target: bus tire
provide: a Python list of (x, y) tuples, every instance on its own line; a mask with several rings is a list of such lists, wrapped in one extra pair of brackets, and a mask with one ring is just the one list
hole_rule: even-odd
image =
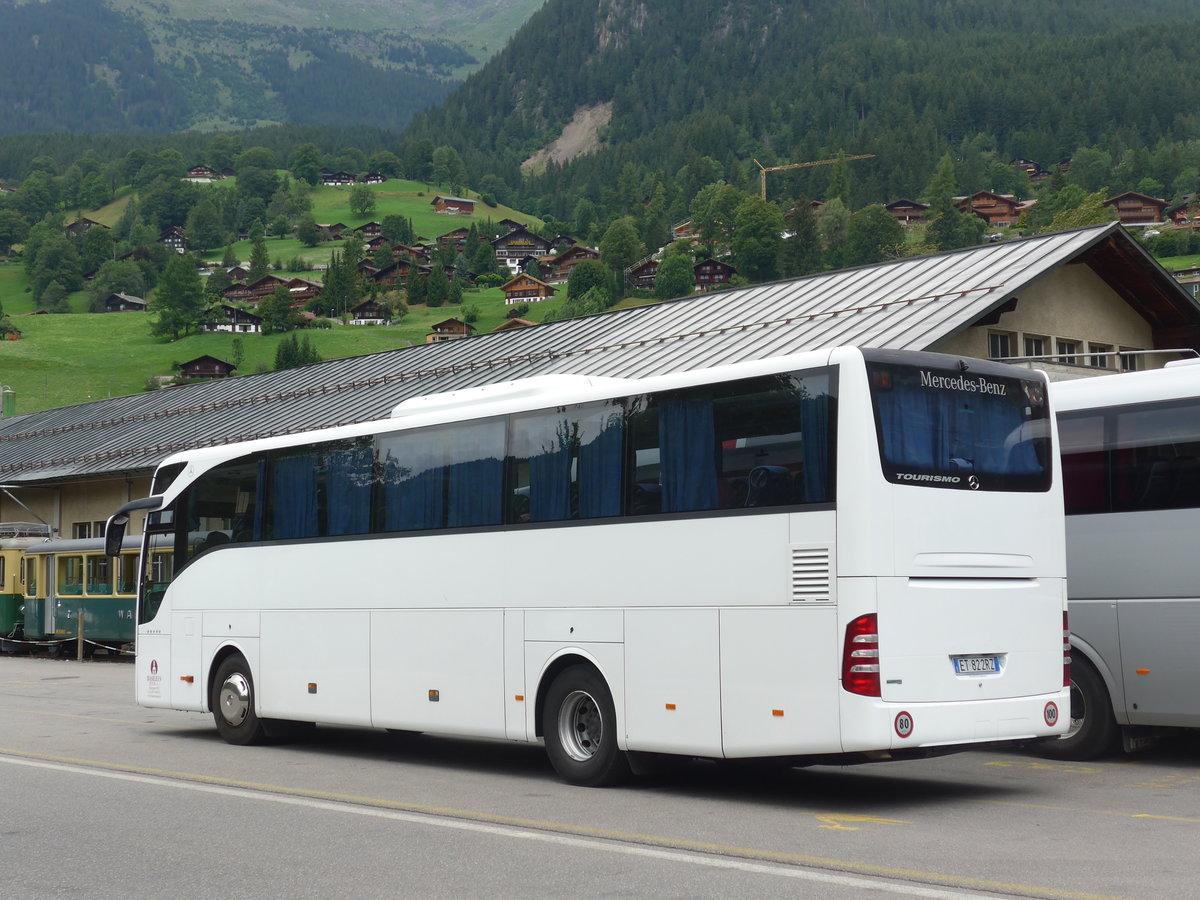
[(564, 670), (555, 678), (546, 694), (543, 709), (544, 736), (547, 754), (554, 769), (567, 783), (592, 787), (616, 785), (627, 779), (630, 773), (628, 758), (617, 746), (615, 707), (607, 684), (595, 669), (587, 665), (575, 665)]
[(1070, 709), (1070, 730), (1063, 737), (1038, 745), (1042, 755), (1056, 759), (1081, 761), (1094, 759), (1109, 752), (1114, 746), (1118, 733), (1110, 697), (1102, 678), (1092, 665), (1077, 655), (1073, 655), (1071, 664)]
[(263, 722), (256, 714), (254, 687), (249, 665), (240, 654), (234, 654), (224, 659), (219, 666), (214, 679), (210, 704), (218, 733), (226, 742), (237, 745), (253, 745), (266, 742), (267, 732)]

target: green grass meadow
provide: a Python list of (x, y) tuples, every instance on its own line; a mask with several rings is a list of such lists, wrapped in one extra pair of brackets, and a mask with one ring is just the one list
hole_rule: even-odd
[[(31, 315), (34, 304), (21, 263), (0, 263), (0, 304), (23, 335), (19, 341), (0, 341), (0, 383), (17, 391), (17, 413), (28, 412), (142, 392), (151, 378), (174, 374), (178, 363), (206, 354), (230, 361), (235, 336), (228, 333), (193, 335), (170, 341), (151, 335), (152, 313), (87, 314), (88, 297), (81, 290), (68, 298), (74, 315)], [(541, 222), (510, 208), (477, 205), (477, 216), (449, 216), (433, 213), (432, 198), (447, 191), (416, 182), (393, 180), (372, 187), (377, 197), (377, 208), (369, 219), (350, 216), (348, 187), (316, 187), (312, 189), (313, 213), (318, 222), (356, 226), (394, 214), (411, 218), (418, 235), (431, 239), (462, 226), (510, 217), (537, 227)], [(423, 344), (433, 324), (451, 317), (463, 318), (463, 308), (448, 304), (437, 308), (413, 306), (401, 324), (389, 326), (341, 326), (303, 331), (324, 359), (343, 358)], [(504, 298), (498, 288), (467, 290), (462, 306), (474, 306), (480, 316), (474, 324), (479, 334), (491, 331), (505, 321)], [(240, 335), (244, 358), (237, 374), (244, 375), (271, 369), (281, 335)], [(293, 238), (268, 238), (267, 243), (270, 259), (288, 261), (298, 256), (313, 264), (327, 263), (332, 251), (342, 248), (338, 241), (307, 248)], [(84, 215), (111, 226), (117, 222), (131, 195), (125, 194), (108, 206)], [(539, 322), (561, 305), (565, 288), (558, 297), (534, 305), (527, 317)], [(239, 242), (233, 249), (242, 262), (249, 261), (250, 242)], [(285, 272), (319, 281), (321, 271)], [(222, 247), (204, 255), (209, 261), (219, 261), (224, 252)]]

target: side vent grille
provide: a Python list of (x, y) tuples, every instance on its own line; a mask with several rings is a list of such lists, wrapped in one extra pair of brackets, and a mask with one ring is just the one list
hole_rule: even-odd
[(791, 586), (791, 598), (792, 602), (815, 603), (829, 603), (833, 601), (830, 574), (830, 548), (826, 546), (792, 547)]

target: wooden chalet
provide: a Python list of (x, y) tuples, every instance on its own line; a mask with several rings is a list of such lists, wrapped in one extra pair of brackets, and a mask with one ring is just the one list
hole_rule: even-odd
[(208, 316), (203, 328), (204, 332), (262, 333), (262, 317), (238, 307), (223, 302), (211, 308), (208, 312)]
[(981, 217), (990, 228), (1009, 227), (1017, 224), (1024, 206), (1012, 195), (1003, 195), (988, 191), (979, 191), (968, 196), (961, 196), (952, 198), (956, 208), (964, 212), (970, 211)]
[(434, 197), (431, 203), (436, 213), (451, 215), (473, 215), (476, 201), (468, 198), (451, 197), (438, 195)]
[(575, 244), (562, 252), (555, 255), (539, 258), (538, 262), (542, 272), (546, 275), (545, 280), (549, 283), (561, 284), (567, 281), (573, 268), (584, 261), (601, 259), (599, 251), (579, 244)]
[(672, 241), (681, 240), (691, 240), (698, 236), (693, 225), (693, 220), (689, 218), (679, 222), (671, 226), (670, 233)]
[(885, 209), (902, 224), (906, 225), (923, 222), (930, 207), (916, 201), (905, 199), (899, 199), (885, 205)]
[(386, 179), (382, 173), (376, 172), (368, 172), (363, 178), (363, 183), (369, 185), (383, 184)]
[(518, 268), (521, 260), (549, 255), (551, 247), (550, 242), (521, 226), (491, 241), (497, 261), (505, 264), (512, 268)]
[(1009, 165), (1014, 168), (1024, 172), (1030, 179), (1033, 183), (1039, 183), (1049, 178), (1051, 173), (1038, 163), (1036, 161), (1024, 158), (1017, 158), (1010, 161)]
[(105, 228), (109, 227), (87, 217), (81, 217), (65, 227), (65, 231), (73, 236), (78, 237), (95, 227)]
[(556, 291), (554, 287), (526, 273), (522, 272), (499, 287), (505, 296), (505, 305), (512, 305), (523, 302), (537, 302), (553, 296)]
[(457, 252), (461, 252), (465, 247), (466, 241), (470, 233), (469, 228), (464, 227), (460, 227), (439, 236), (435, 239), (438, 246), (445, 247), (453, 246)]
[(694, 276), (694, 284), (697, 291), (705, 291), (721, 285), (728, 284), (732, 276), (737, 273), (736, 268), (729, 264), (710, 258), (697, 263), (693, 268)]
[(511, 218), (505, 218), (500, 220), (497, 224), (503, 228), (509, 231), (520, 228), (526, 227), (524, 223), (519, 222)]
[(104, 300), (103, 304), (105, 313), (110, 313), (130, 311), (146, 311), (149, 302), (144, 299), (119, 292), (109, 294)]
[[(370, 272), (360, 274), (364, 281), (383, 286), (388, 286), (403, 283), (407, 280), (414, 267), (419, 275), (429, 275), (431, 267), (406, 258), (401, 258), (390, 265)], [(446, 270), (449, 276), (451, 270)]]
[(179, 226), (169, 226), (160, 233), (157, 242), (161, 243), (180, 254), (186, 252), (186, 245), (183, 229)]
[(374, 238), (382, 234), (382, 227), (380, 222), (372, 221), (356, 227), (352, 230), (364, 239)]
[(235, 282), (220, 291), (220, 295), (224, 300), (234, 302), (255, 302), (255, 296), (249, 285), (243, 282)]
[(1146, 226), (1159, 223), (1164, 220), (1164, 213), (1168, 205), (1168, 201), (1133, 191), (1129, 191), (1104, 200), (1104, 205), (1113, 210), (1118, 221), (1125, 226)]
[(334, 171), (324, 167), (320, 172), (320, 177), (322, 185), (327, 186), (347, 186), (355, 184), (357, 180), (355, 176), (351, 173), (340, 171)]
[(560, 254), (572, 247), (578, 245), (578, 240), (566, 234), (558, 234), (550, 242), (553, 251)]
[(292, 298), (292, 307), (301, 306), (311, 299), (320, 296), (323, 290), (323, 284), (298, 277), (294, 277), (286, 281), (287, 288)]
[(365, 241), (364, 246), (366, 250), (373, 253), (381, 249), (386, 248), (390, 251), (392, 249), (390, 240), (383, 235), (379, 234)]
[(500, 325), (493, 329), (492, 333), (509, 331), (529, 327), (536, 325), (534, 322), (517, 317), (517, 318), (508, 319)]
[(432, 325), (432, 332), (426, 337), (426, 343), (437, 343), (467, 337), (476, 330), (474, 326), (454, 317)]
[(179, 364), (180, 376), (186, 379), (229, 378), (237, 366), (209, 355), (205, 355)]
[(226, 269), (226, 275), (233, 281), (244, 281), (249, 275), (249, 270), (248, 266), (239, 264)]
[(653, 290), (658, 269), (661, 261), (651, 257), (642, 260), (625, 271), (630, 283), (635, 290)]
[(431, 254), (429, 248), (421, 245), (407, 245), (400, 243), (392, 244), (393, 255), (406, 256), (412, 259), (425, 262), (429, 262), (431, 258)]
[(256, 303), (275, 292), (277, 288), (288, 284), (288, 280), (273, 274), (266, 274), (248, 285), (249, 295), (247, 299), (249, 302)]
[(341, 239), (347, 227), (344, 223), (339, 222), (328, 224), (318, 224), (318, 228), (321, 234), (321, 241), (337, 240)]
[(386, 306), (373, 299), (368, 298), (350, 309), (351, 318), (347, 324), (354, 325), (387, 325), (390, 321), (390, 313)]
[(209, 183), (213, 181), (222, 179), (224, 177), (221, 173), (206, 165), (198, 165), (190, 168), (183, 177), (184, 180), (200, 183)]

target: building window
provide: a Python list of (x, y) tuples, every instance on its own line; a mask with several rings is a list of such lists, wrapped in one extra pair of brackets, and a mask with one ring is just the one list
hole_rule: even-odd
[(1056, 345), (1060, 363), (1069, 364), (1076, 364), (1080, 362), (1078, 358), (1079, 346), (1078, 342), (1072, 340), (1056, 339)]
[(1109, 368), (1113, 367), (1113, 359), (1111, 355), (1113, 351), (1113, 345), (1094, 343), (1089, 343), (1089, 352), (1091, 355), (1089, 361), (1089, 365), (1098, 368)]
[(1004, 359), (1015, 355), (1013, 351), (1014, 342), (1013, 337), (1010, 333), (998, 332), (989, 332), (988, 337), (988, 356), (992, 359)]
[(1023, 355), (1030, 357), (1040, 357), (1046, 355), (1046, 350), (1047, 340), (1044, 336), (1026, 335), (1023, 340)]
[(72, 524), (72, 537), (76, 539), (92, 538), (92, 522), (77, 522)]
[(1141, 356), (1132, 348), (1121, 348), (1120, 363), (1120, 369), (1125, 372), (1138, 371), (1141, 367)]

